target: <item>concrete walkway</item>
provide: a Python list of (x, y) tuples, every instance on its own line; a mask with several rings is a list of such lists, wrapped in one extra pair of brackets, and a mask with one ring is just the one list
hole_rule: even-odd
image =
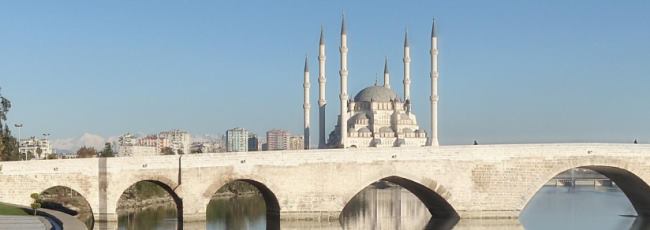
[(52, 228), (52, 226), (49, 221), (45, 218), (40, 216), (15, 216), (7, 215), (5, 216), (0, 216), (0, 230), (13, 230), (17, 229), (26, 230), (48, 230)]
[[(75, 217), (65, 213), (59, 211), (47, 209), (38, 209), (39, 214), (40, 213), (46, 213), (48, 217), (54, 218), (55, 219), (59, 221), (61, 223), (54, 223), (54, 229), (75, 230), (87, 230), (87, 229), (86, 225)], [(61, 226), (56, 226), (58, 225), (63, 225)], [(2, 229), (1, 227), (0, 230)]]

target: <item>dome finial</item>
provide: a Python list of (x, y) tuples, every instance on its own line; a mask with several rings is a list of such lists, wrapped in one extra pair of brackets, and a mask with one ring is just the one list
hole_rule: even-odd
[(378, 73), (374, 74), (376, 75), (375, 78), (374, 86), (377, 86), (378, 84)]

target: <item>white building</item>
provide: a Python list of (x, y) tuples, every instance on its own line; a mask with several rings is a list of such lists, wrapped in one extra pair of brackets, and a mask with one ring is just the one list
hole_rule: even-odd
[(131, 145), (129, 146), (121, 146), (119, 152), (118, 151), (119, 156), (148, 156), (161, 155), (161, 154), (158, 148), (153, 146), (147, 146)]
[[(46, 159), (49, 154), (55, 153), (52, 148), (50, 143), (48, 139), (42, 138), (44, 139), (39, 139), (35, 137), (29, 137), (31, 138), (21, 139), (19, 145), (19, 152), (21, 157), (25, 157), (27, 155), (32, 155), (35, 157), (32, 159)], [(40, 149), (40, 155), (38, 153)]]
[(171, 147), (174, 152), (178, 152), (179, 149), (185, 154), (190, 154), (191, 144), (192, 143), (190, 134), (187, 132), (179, 130), (172, 130), (170, 131), (165, 131), (159, 133), (158, 137), (162, 139), (167, 139), (169, 142), (169, 146), (163, 146), (166, 147)]
[(177, 154), (179, 150), (185, 153), (190, 153), (191, 143), (191, 138), (190, 134), (184, 131), (176, 130), (167, 131), (161, 132), (157, 135), (149, 135), (139, 138), (133, 134), (127, 133), (118, 138), (118, 156), (139, 156), (158, 155), (162, 154), (162, 150), (167, 147), (171, 148), (174, 153)]
[(289, 147), (289, 138), (291, 135), (288, 131), (279, 129), (273, 129), (266, 132), (266, 138), (267, 150), (287, 150)]
[(287, 145), (287, 149), (290, 150), (301, 150), (305, 149), (305, 145), (304, 147), (305, 142), (303, 136), (297, 136), (293, 135), (288, 137)]
[(226, 147), (227, 152), (247, 152), (248, 148), (248, 131), (242, 128), (234, 128), (226, 131)]
[[(426, 132), (418, 126), (416, 118), (411, 106), (410, 87), (410, 50), (407, 33), (405, 35), (403, 60), (404, 68), (403, 91), (404, 95), (401, 99), (396, 92), (391, 89), (387, 57), (385, 63), (383, 85), (375, 85), (364, 88), (352, 99), (348, 99), (347, 31), (344, 17), (341, 25), (340, 66), (340, 111), (336, 127), (330, 134), (327, 143), (323, 144), (325, 132), (324, 127), (325, 122), (324, 111), (326, 103), (325, 96), (325, 44), (322, 29), (319, 47), (319, 129), (319, 147), (344, 148), (419, 146), (429, 145), (438, 147), (437, 132), (437, 81), (438, 77), (437, 64), (437, 39), (434, 27), (432, 27), (431, 38), (431, 95), (430, 99), (431, 105), (431, 135), (428, 139)], [(305, 78), (304, 82), (305, 95), (303, 108), (305, 108), (305, 143), (308, 145), (310, 124), (309, 120), (309, 69), (305, 63), (304, 73)]]

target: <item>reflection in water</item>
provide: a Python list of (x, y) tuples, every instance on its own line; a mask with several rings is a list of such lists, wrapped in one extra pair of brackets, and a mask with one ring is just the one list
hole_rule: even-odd
[(253, 195), (228, 197), (225, 197), (213, 199), (209, 204), (207, 210), (207, 229), (265, 229), (266, 223), (266, 206), (263, 197), (258, 194)]
[[(389, 187), (381, 189), (369, 187), (358, 194), (349, 203), (339, 222), (292, 221), (281, 221), (282, 229), (317, 229), (321, 230), (338, 229), (396, 229), (457, 229), (466, 230), (470, 229), (501, 230), (530, 229), (600, 229), (604, 230), (633, 229), (648, 229), (650, 221), (639, 218), (634, 218), (635, 212), (629, 201), (617, 187), (598, 187), (588, 186), (564, 187), (546, 186), (539, 191), (522, 213), (521, 219), (486, 219), (432, 220), (429, 212), (417, 197), (401, 187)], [(266, 220), (264, 200), (260, 196), (241, 196), (211, 200), (208, 207), (207, 222), (196, 226), (205, 226), (209, 229), (265, 229)], [(120, 229), (175, 229), (175, 211), (173, 207), (145, 210), (120, 217)], [(122, 225), (123, 218), (131, 218), (129, 226)]]
[[(407, 190), (403, 189), (398, 186), (392, 186), (381, 189), (375, 188), (371, 185), (356, 195), (348, 204), (341, 216), (340, 222), (344, 228), (353, 229), (421, 229), (425, 228), (431, 219), (431, 215), (426, 207), (420, 200)], [(431, 224), (438, 226), (447, 222), (444, 220), (433, 220)]]
[(144, 210), (130, 211), (119, 216), (118, 220), (119, 230), (160, 230), (167, 229), (171, 230), (176, 228), (177, 221), (176, 216), (176, 209), (174, 205), (169, 206), (164, 206), (145, 209)]
[(528, 229), (629, 229), (635, 221), (636, 212), (628, 199), (617, 187), (601, 186), (598, 187), (588, 186), (562, 187), (546, 186), (541, 189), (529, 203), (527, 208), (521, 214), (520, 219), (523, 225)]

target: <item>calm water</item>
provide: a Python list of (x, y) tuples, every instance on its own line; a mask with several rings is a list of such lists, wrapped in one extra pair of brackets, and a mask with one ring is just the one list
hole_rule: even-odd
[[(650, 226), (631, 216), (636, 214), (626, 196), (616, 188), (610, 187), (545, 187), (541, 189), (524, 210), (519, 220), (460, 220), (453, 229), (484, 229), (488, 230), (517, 229), (584, 229), (595, 230), (646, 229)], [(399, 187), (390, 187), (385, 189), (366, 189), (357, 195), (348, 205), (352, 205), (349, 212), (345, 213), (341, 223), (347, 229), (424, 229), (430, 221), (431, 216), (423, 204), (411, 193)], [(199, 223), (194, 227), (185, 225), (186, 229), (207, 227), (207, 229), (265, 229), (265, 206), (261, 197), (240, 197), (228, 199), (214, 200), (208, 206), (207, 223)], [(175, 229), (175, 210), (171, 208), (158, 208), (120, 217), (119, 229)], [(282, 229), (341, 229), (339, 222), (314, 222), (292, 221), (282, 223)]]

